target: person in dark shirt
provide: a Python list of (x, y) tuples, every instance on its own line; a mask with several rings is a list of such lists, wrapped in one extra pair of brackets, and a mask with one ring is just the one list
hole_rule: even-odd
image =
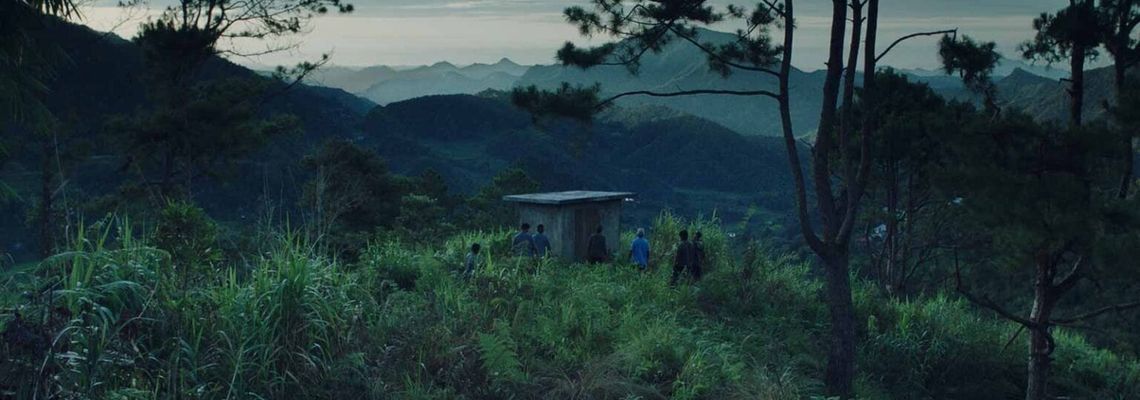
[(520, 232), (514, 236), (512, 243), (512, 251), (515, 256), (520, 257), (534, 257), (536, 253), (535, 245), (533, 237), (530, 233), (530, 226), (527, 222), (520, 225)]
[(689, 272), (694, 281), (700, 281), (703, 271), (703, 267), (705, 263), (705, 250), (703, 240), (703, 236), (701, 232), (696, 232), (692, 244), (694, 252), (692, 262), (689, 269)]
[(478, 263), (478, 256), (480, 252), (481, 248), (480, 244), (475, 243), (471, 245), (470, 251), (466, 257), (465, 262), (465, 268), (463, 274), (464, 278), (471, 278), (474, 274), (476, 267)]
[(679, 234), (680, 242), (676, 247), (673, 272), (670, 282), (670, 286), (675, 286), (681, 274), (692, 266), (696, 251), (692, 243), (688, 239), (688, 234), (687, 230), (682, 230)]
[(609, 252), (606, 246), (606, 237), (602, 234), (603, 230), (603, 226), (598, 226), (595, 233), (590, 236), (588, 241), (587, 254), (588, 261), (592, 264), (602, 263), (607, 261), (609, 257)]
[(533, 237), (533, 241), (536, 249), (536, 256), (540, 258), (548, 256), (551, 248), (550, 240), (544, 235), (545, 229), (544, 225), (541, 224), (536, 227), (536, 233)]

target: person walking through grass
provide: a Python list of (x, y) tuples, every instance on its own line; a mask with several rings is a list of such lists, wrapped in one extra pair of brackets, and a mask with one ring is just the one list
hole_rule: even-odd
[(512, 251), (515, 256), (520, 257), (534, 257), (536, 253), (534, 238), (530, 233), (531, 226), (527, 223), (523, 223), (520, 227), (520, 232), (515, 235), (512, 244)]
[(689, 270), (690, 275), (694, 281), (700, 281), (703, 273), (703, 269), (705, 262), (705, 250), (702, 233), (698, 231), (694, 234), (694, 239), (692, 243), (694, 252), (691, 264)]
[(545, 230), (545, 225), (539, 224), (536, 228), (536, 233), (533, 237), (533, 241), (536, 251), (536, 257), (543, 258), (548, 256), (551, 248), (550, 242), (547, 236), (544, 234)]
[(470, 248), (470, 252), (466, 255), (465, 264), (465, 268), (463, 274), (464, 278), (470, 279), (474, 274), (478, 260), (478, 256), (481, 250), (481, 245), (477, 243), (473, 243)]
[(630, 260), (638, 267), (639, 271), (643, 272), (647, 270), (649, 262), (650, 247), (649, 242), (645, 237), (645, 232), (644, 228), (639, 228), (636, 236), (631, 245), (630, 256)]
[(687, 270), (692, 266), (696, 251), (692, 243), (688, 240), (689, 236), (687, 230), (682, 230), (679, 234), (680, 241), (677, 245), (675, 251), (673, 272), (670, 282), (670, 286), (675, 286), (681, 274)]
[(603, 226), (598, 226), (595, 233), (590, 236), (588, 240), (587, 255), (588, 261), (592, 264), (603, 263), (609, 260), (609, 251), (606, 246), (606, 239), (603, 233)]

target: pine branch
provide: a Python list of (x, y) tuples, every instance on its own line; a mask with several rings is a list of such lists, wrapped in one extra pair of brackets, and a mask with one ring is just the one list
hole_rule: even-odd
[(1037, 330), (1044, 328), (1041, 324), (1035, 322), (1019, 316), (1008, 311), (986, 296), (979, 297), (968, 291), (962, 283), (960, 271), (960, 266), (955, 265), (956, 291), (969, 301), (974, 304), (992, 311), (1009, 320), (1017, 323), (1027, 328)]
[(754, 66), (749, 66), (738, 63), (728, 59), (719, 54), (713, 49), (711, 49), (692, 38), (679, 32), (675, 28), (671, 27), (670, 30), (677, 36), (689, 42), (710, 57), (719, 62), (725, 65), (735, 68), (748, 71), (761, 72), (777, 77), (780, 77), (779, 73), (769, 68)]
[(953, 29), (947, 30), (914, 33), (909, 35), (904, 36), (894, 41), (888, 48), (878, 55), (875, 59), (876, 62), (880, 61), (894, 48), (898, 45), (907, 40), (914, 38), (928, 36), (932, 36), (944, 34), (956, 34), (959, 29)]
[(1058, 293), (1063, 294), (1067, 292), (1077, 285), (1083, 277), (1081, 270), (1085, 264), (1083, 255), (1074, 262), (1074, 263), (1072, 268), (1066, 277), (1058, 284), (1053, 287), (1058, 291)]
[(1121, 312), (1133, 309), (1140, 308), (1140, 301), (1135, 302), (1118, 304), (1108, 306), (1083, 314), (1071, 318), (1055, 319), (1050, 322), (1055, 324), (1070, 324), (1094, 318), (1110, 312)]

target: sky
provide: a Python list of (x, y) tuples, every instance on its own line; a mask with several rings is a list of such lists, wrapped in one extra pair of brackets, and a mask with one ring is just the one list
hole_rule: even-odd
[[(235, 62), (255, 66), (291, 65), (300, 61), (317, 59), (322, 54), (330, 54), (334, 65), (351, 66), (388, 65), (424, 65), (446, 60), (455, 64), (490, 63), (505, 57), (522, 64), (551, 64), (557, 48), (567, 41), (583, 44), (596, 43), (606, 38), (583, 39), (562, 17), (562, 9), (572, 5), (589, 5), (585, 0), (349, 0), (357, 11), (347, 15), (327, 15), (313, 20), (304, 34), (279, 41), (273, 45), (293, 45), (291, 50), (255, 57), (231, 57)], [(1064, 7), (1068, 0), (883, 0), (880, 21), (880, 49), (897, 38), (913, 32), (958, 28), (960, 32), (982, 40), (997, 42), (999, 50), (1009, 58), (1016, 58), (1016, 46), (1033, 36), (1031, 21), (1039, 13)], [(798, 22), (794, 64), (800, 69), (811, 70), (823, 68), (830, 20), (830, 0), (801, 0), (796, 3)], [(84, 11), (82, 22), (98, 30), (111, 30), (126, 38), (133, 35), (139, 24), (174, 0), (151, 0), (147, 7), (123, 10), (112, 0), (91, 0)], [(882, 63), (900, 68), (937, 68), (935, 38), (920, 38), (899, 46)], [(259, 52), (267, 46), (263, 43), (227, 43), (239, 53)], [(712, 0), (713, 4), (750, 4), (753, 0), (743, 2)], [(713, 29), (733, 31), (736, 25), (723, 25)]]

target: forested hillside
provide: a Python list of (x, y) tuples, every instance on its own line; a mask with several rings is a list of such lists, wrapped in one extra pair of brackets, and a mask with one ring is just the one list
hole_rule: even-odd
[[(1032, 28), (1008, 55), (964, 14), (941, 1), (834, 0), (829, 2), (764, 1), (745, 8), (704, 0), (591, 0), (551, 13), (557, 2), (437, 2), (425, 0), (351, 4), (338, 0), (170, 0), (140, 23), (127, 40), (78, 25), (89, 6), (105, 14), (127, 13), (145, 5), (134, 1), (110, 7), (69, 0), (0, 0), (0, 399), (793, 399), (797, 400), (1140, 399), (1140, 171), (1138, 167), (1140, 1), (1078, 0), (1023, 18), (1031, 0), (971, 4), (971, 13), (1002, 12)], [(367, 59), (357, 47), (398, 26), (397, 52), (430, 43), (511, 50), (537, 36), (577, 32), (553, 52), (557, 65), (528, 67), (511, 62), (346, 69), (308, 51), (336, 36), (355, 59)], [(938, 61), (942, 71), (897, 71), (884, 63), (904, 48)], [(899, 21), (929, 23), (944, 17), (964, 26), (892, 38)], [(292, 64), (253, 72), (233, 60), (277, 56)], [(806, 73), (795, 66), (826, 52), (824, 69)], [(482, 26), (453, 37), (441, 21)], [(568, 22), (572, 30), (539, 32), (552, 20)], [(474, 43), (507, 31), (513, 41)], [(1107, 69), (1090, 66), (1099, 56), (1112, 59)]]
[[(511, 166), (521, 167), (547, 190), (571, 190), (582, 188), (634, 191), (640, 193), (645, 212), (670, 208), (686, 213), (719, 211), (730, 221), (739, 221), (742, 210), (754, 205), (773, 210), (785, 208), (782, 200), (791, 189), (784, 167), (787, 161), (780, 142), (774, 139), (744, 137), (714, 123), (692, 116), (679, 116), (641, 121), (629, 127), (603, 120), (588, 125), (566, 120), (534, 122), (531, 117), (494, 93), (486, 93), (482, 96), (457, 95), (425, 97), (374, 109), (363, 124), (366, 137), (375, 141), (378, 152), (400, 172), (413, 173), (431, 168), (440, 171), (459, 191), (470, 191), (502, 169)], [(636, 221), (648, 220), (643, 214)]]
[[(441, 173), (453, 196), (466, 196), (491, 183), (493, 177), (506, 168), (519, 167), (544, 189), (628, 190), (642, 193), (644, 202), (629, 217), (629, 221), (646, 221), (664, 207), (688, 214), (717, 212), (728, 221), (740, 221), (751, 206), (778, 214), (787, 207), (786, 156), (779, 141), (765, 138), (746, 138), (707, 120), (671, 113), (666, 120), (638, 115), (639, 110), (614, 109), (609, 118), (622, 123), (582, 124), (566, 120), (538, 121), (510, 104), (505, 94), (431, 96), (379, 106), (336, 89), (298, 85), (288, 87), (219, 58), (208, 63), (200, 79), (228, 78), (263, 82), (273, 87), (266, 96), (261, 114), (294, 116), (299, 122), (296, 132), (273, 137), (260, 149), (211, 168), (209, 177), (194, 178), (193, 196), (208, 212), (223, 220), (253, 219), (267, 202), (287, 212), (299, 212), (300, 191), (293, 189), (306, 181), (312, 172), (302, 167), (298, 160), (317, 151), (327, 140), (344, 139), (379, 153), (394, 172), (414, 177), (430, 169)], [(68, 164), (65, 178), (74, 183), (65, 188), (76, 198), (93, 197), (105, 200), (82, 205), (85, 212), (96, 216), (128, 205), (129, 192), (115, 194), (132, 182), (132, 173), (123, 169), (130, 157), (119, 152), (123, 147), (122, 120), (148, 104), (144, 91), (144, 66), (136, 44), (67, 23), (55, 23), (38, 34), (71, 56), (50, 83), (50, 92), (68, 95), (52, 96), (51, 110), (69, 117), (63, 146), (76, 148), (75, 160)], [(35, 243), (26, 239), (32, 226), (23, 218), (33, 208), (41, 155), (28, 142), (12, 147), (13, 160), (2, 173), (24, 200), (8, 202), (3, 218), (13, 227), (1, 234), (0, 243), (21, 258), (34, 251)], [(492, 75), (495, 71), (478, 71), (479, 65), (464, 68)]]

